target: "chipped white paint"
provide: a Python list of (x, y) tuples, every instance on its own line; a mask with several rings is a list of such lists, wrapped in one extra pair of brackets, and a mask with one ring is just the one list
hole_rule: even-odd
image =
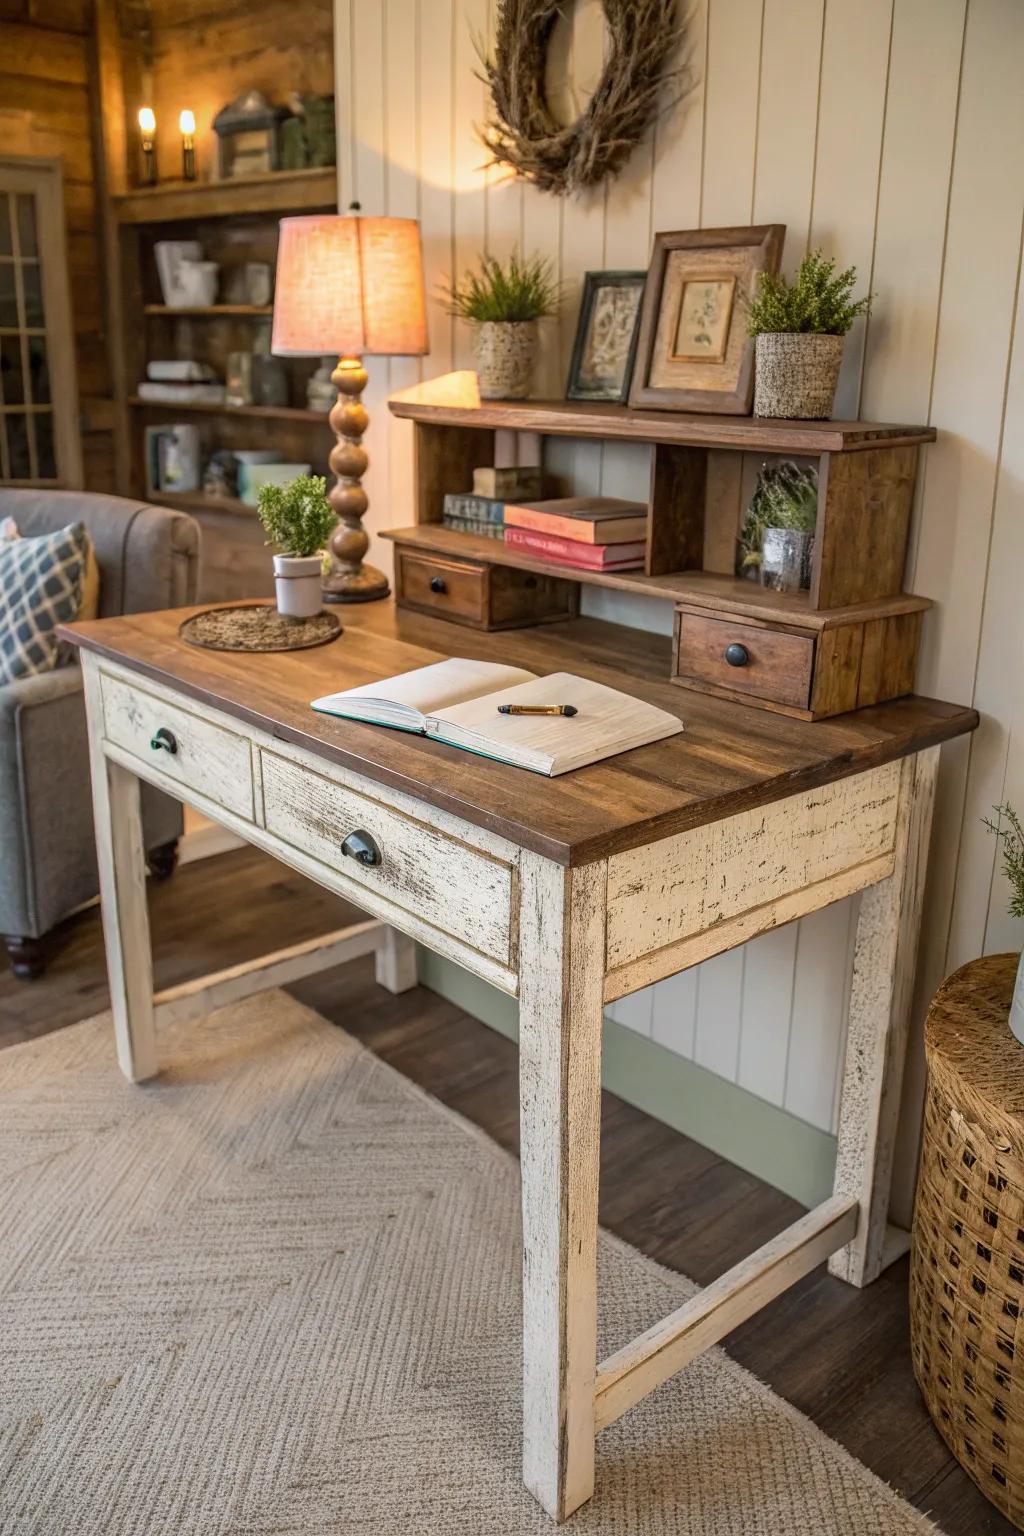
[[(893, 854), (900, 764), (892, 763), (616, 856), (609, 860), (607, 965), (609, 972), (752, 913), (734, 944), (774, 925), (771, 905), (866, 865), (871, 867), (864, 880), (849, 882), (838, 894), (846, 894), (882, 877), (892, 867), (878, 867)], [(686, 965), (731, 946), (711, 941), (705, 949), (682, 961)], [(826, 903), (813, 898), (801, 910), (812, 910)], [(780, 920), (802, 914), (799, 905)], [(657, 975), (683, 968), (673, 963)]]
[(88, 727), (93, 809), (107, 967), (118, 1062), (125, 1076), (136, 1082), (148, 1079), (158, 1071), (153, 1001), (153, 981), (145, 877), (145, 863), (138, 778), (125, 767), (106, 758), (103, 748), (103, 703), (100, 680), (94, 657), (83, 653), (82, 660)]
[(734, 1266), (668, 1316), (616, 1352), (598, 1367), (596, 1382), (596, 1427), (599, 1432), (712, 1346), (804, 1276), (853, 1236), (857, 1225), (858, 1205), (856, 1198), (833, 1196)]
[[(342, 869), (357, 887), (374, 891), (481, 952), (507, 965), (510, 959), (512, 867), (452, 839), (426, 823), (393, 811), (379, 800), (360, 795), (324, 775), (291, 763), (274, 753), (262, 751), (263, 799), (267, 832), (333, 868)], [(381, 862), (367, 866), (342, 854), (344, 837), (357, 830), (370, 835), (380, 848)]]
[(860, 1203), (862, 1218), (856, 1238), (830, 1261), (830, 1272), (861, 1287), (877, 1276), (883, 1267), (893, 1158), (917, 952), (939, 752), (936, 746), (902, 762), (895, 868), (891, 877), (867, 891), (862, 899), (857, 931), (839, 1125), (835, 1193), (854, 1196)]
[[(104, 669), (102, 676), (103, 718), (106, 738), (134, 756), (157, 765), (173, 795), (175, 783), (194, 789), (242, 818), (253, 819), (253, 790), (250, 746), (246, 736), (188, 707), (179, 696), (173, 700), (164, 692), (151, 692), (144, 686), (117, 678)], [(173, 734), (177, 750), (155, 749), (151, 744), (161, 728)]]
[(521, 954), (520, 1049), (521, 1146), (524, 1250), (524, 1405), (523, 1464), (525, 1484), (554, 1519), (563, 1520), (592, 1495), (594, 1483), (596, 1328), (596, 1247), (599, 1164), (602, 997), (606, 867), (602, 862), (569, 871), (524, 851), (521, 872), (520, 950)]

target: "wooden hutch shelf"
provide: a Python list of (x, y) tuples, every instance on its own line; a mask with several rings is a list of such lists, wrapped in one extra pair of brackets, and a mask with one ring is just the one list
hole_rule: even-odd
[[(475, 373), (455, 373), (399, 393), (389, 403), (394, 414), (414, 422), (416, 525), (385, 533), (395, 543), (398, 602), (484, 629), (556, 620), (576, 610), (580, 585), (593, 585), (672, 602), (675, 608), (674, 681), (691, 688), (809, 719), (832, 715), (912, 691), (923, 614), (930, 601), (901, 591), (919, 448), (936, 437), (933, 427), (846, 421), (787, 421), (636, 410), (624, 406), (536, 401), (480, 401)], [(647, 535), (643, 570), (611, 572), (580, 570), (533, 557), (496, 539), (446, 528), (442, 523), (444, 494), (471, 491), (473, 468), (495, 463), (495, 436), (514, 433), (642, 443), (650, 447)], [(810, 590), (786, 595), (735, 576), (736, 546), (743, 514), (744, 454), (798, 456), (816, 461), (818, 506)]]
[(184, 221), (238, 215), (292, 213), (337, 207), (337, 169), (332, 167), (310, 169), (210, 182), (166, 182), (153, 187), (137, 188), (113, 200), (117, 221), (122, 224), (141, 224)]

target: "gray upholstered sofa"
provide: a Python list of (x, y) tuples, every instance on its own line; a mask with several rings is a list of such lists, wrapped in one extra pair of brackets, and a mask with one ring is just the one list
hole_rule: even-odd
[[(48, 673), (0, 686), (0, 928), (17, 975), (29, 979), (40, 974), (47, 958), (46, 936), (59, 920), (98, 892), (93, 834), (85, 716), (80, 669), (74, 662)], [(195, 600), (198, 576), (199, 528), (187, 515), (130, 500), (90, 493), (0, 489), (0, 518), (13, 517), (21, 534), (32, 537), (80, 521), (87, 526), (95, 549), (101, 578), (100, 611), (102, 617), (185, 605)], [(143, 786), (145, 838), (151, 873), (164, 876), (173, 870), (183, 817), (179, 803)]]

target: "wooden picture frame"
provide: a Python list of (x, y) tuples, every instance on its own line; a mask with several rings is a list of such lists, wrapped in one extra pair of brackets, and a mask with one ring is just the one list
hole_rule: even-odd
[[(586, 271), (566, 391), (566, 400), (625, 403), (628, 398), (636, 353), (640, 314), (647, 273), (643, 271)], [(590, 343), (598, 298), (607, 289), (633, 290), (636, 295), (636, 305), (633, 311), (629, 336), (624, 349), (618, 347), (617, 355), (621, 357), (621, 366), (602, 384), (591, 368), (589, 383), (587, 376), (587, 362), (591, 352)]]
[(652, 258), (645, 285), (628, 401), (631, 407), (737, 415), (750, 414), (753, 389), (753, 343), (746, 333), (746, 306), (758, 274), (778, 272), (786, 226), (773, 224), (760, 226), (656, 233)]

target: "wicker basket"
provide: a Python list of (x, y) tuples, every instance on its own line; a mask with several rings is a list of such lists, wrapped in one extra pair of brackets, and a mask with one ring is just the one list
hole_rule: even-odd
[(934, 1000), (927, 1025), (928, 1088), (911, 1260), (911, 1338), (915, 1374), (932, 1418), (955, 1456), (989, 1500), (1020, 1528), (1024, 1523), (1024, 1324), (1019, 1320), (1024, 1302), (1024, 1048), (1010, 1033), (1007, 1021), (1018, 956), (999, 955), (972, 962), (947, 979)]

